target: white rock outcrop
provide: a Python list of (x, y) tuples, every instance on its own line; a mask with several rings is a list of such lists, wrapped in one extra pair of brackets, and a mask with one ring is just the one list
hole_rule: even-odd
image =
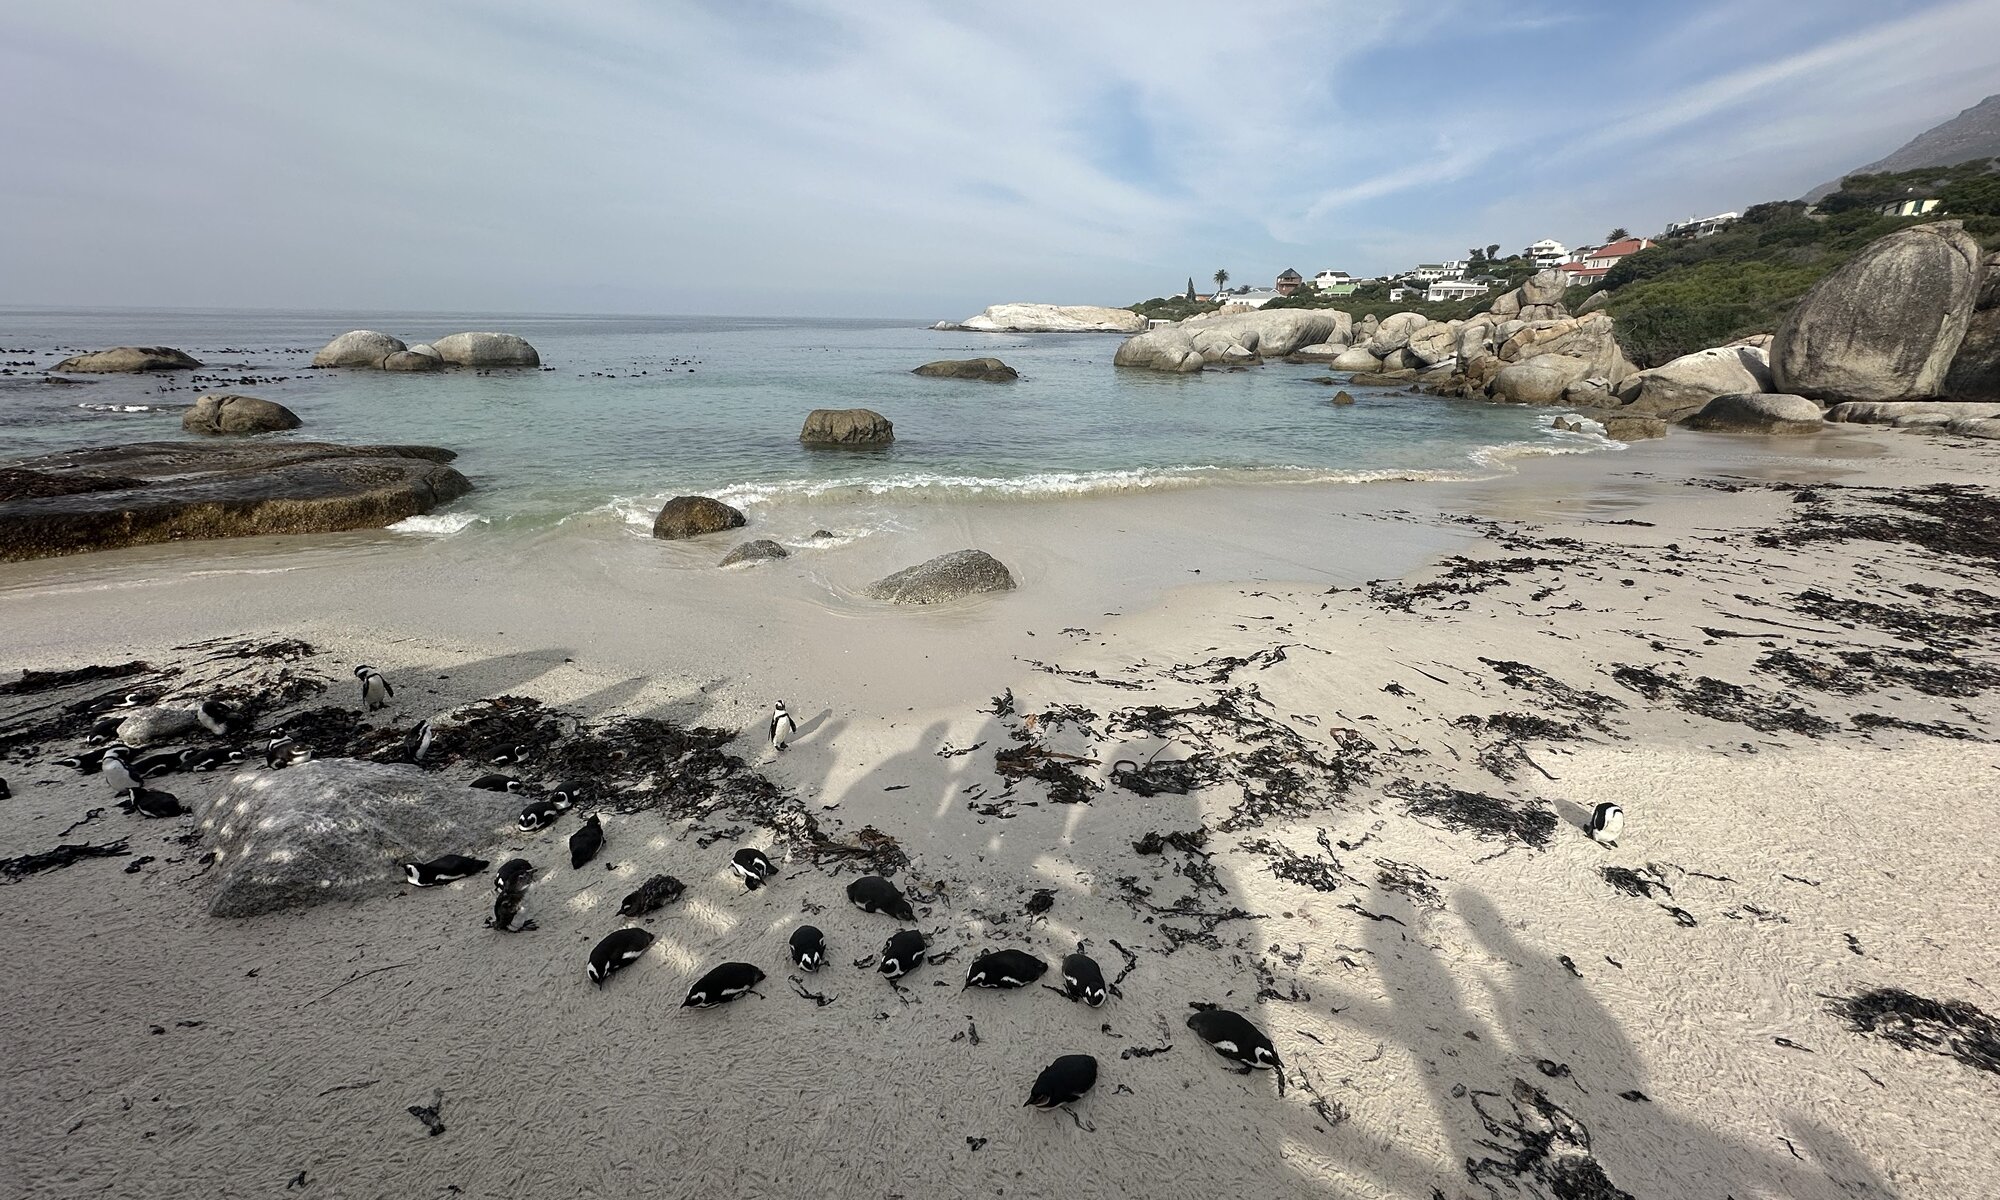
[(1064, 333), (1097, 332), (1135, 333), (1146, 331), (1148, 319), (1127, 309), (1098, 306), (1070, 306), (1021, 302), (991, 305), (979, 314), (960, 322), (956, 328), (976, 332), (1027, 333)]

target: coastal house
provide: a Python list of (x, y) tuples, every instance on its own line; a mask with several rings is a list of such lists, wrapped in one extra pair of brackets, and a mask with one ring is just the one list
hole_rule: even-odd
[(1313, 286), (1319, 289), (1324, 290), (1353, 282), (1349, 274), (1345, 272), (1328, 269), (1317, 273), (1312, 280)]
[(1426, 301), (1432, 303), (1462, 301), (1486, 294), (1490, 285), (1454, 280), (1440, 280), (1431, 283), (1423, 296)]
[(1278, 275), (1275, 282), (1275, 292), (1281, 296), (1292, 296), (1304, 286), (1304, 279), (1295, 269), (1287, 268)]
[(1445, 280), (1462, 278), (1467, 264), (1462, 260), (1451, 260), (1441, 263), (1421, 264), (1407, 276), (1428, 283)]
[(1245, 289), (1230, 293), (1226, 293), (1220, 297), (1224, 309), (1257, 309), (1280, 297), (1280, 293), (1275, 289)]
[(1599, 247), (1587, 248), (1572, 254), (1570, 262), (1563, 264), (1560, 268), (1572, 285), (1597, 283), (1615, 265), (1624, 258), (1654, 245), (1653, 240), (1646, 238), (1629, 237)]
[(1563, 266), (1568, 256), (1567, 248), (1560, 242), (1553, 239), (1545, 238), (1531, 244), (1522, 251), (1522, 256), (1534, 264), (1538, 270)]
[(1665, 230), (1665, 236), (1687, 236), (1697, 238), (1710, 236), (1740, 219), (1741, 213), (1731, 211), (1707, 217), (1692, 217), (1687, 221), (1668, 224)]
[(1911, 217), (1923, 215), (1933, 211), (1939, 206), (1939, 201), (1933, 197), (1928, 199), (1908, 199), (1883, 205), (1879, 210), (1881, 215), (1895, 217)]
[(1391, 303), (1399, 303), (1408, 298), (1415, 298), (1424, 295), (1426, 289), (1415, 286), (1399, 286), (1390, 288), (1387, 299)]

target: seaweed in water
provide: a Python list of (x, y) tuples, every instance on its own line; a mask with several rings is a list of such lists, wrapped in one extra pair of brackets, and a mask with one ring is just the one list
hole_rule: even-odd
[(1416, 817), (1433, 819), (1452, 831), (1468, 833), (1482, 840), (1512, 840), (1538, 849), (1547, 847), (1560, 821), (1554, 812), (1531, 802), (1463, 791), (1443, 784), (1399, 781), (1386, 790), (1404, 800), (1407, 812)]
[(1838, 728), (1834, 723), (1807, 711), (1788, 693), (1767, 693), (1701, 675), (1690, 681), (1683, 675), (1667, 673), (1650, 668), (1620, 664), (1612, 673), (1614, 680), (1652, 701), (1665, 701), (1685, 712), (1723, 722), (1741, 724), (1762, 732), (1791, 732), (1816, 739)]
[(1851, 1031), (1874, 1034), (1905, 1050), (1937, 1054), (1974, 1069), (2000, 1074), (2000, 1022), (1969, 1002), (1957, 1000), (1940, 1001), (1922, 997), (1899, 988), (1879, 988), (1848, 997), (1828, 997), (1832, 1013), (1848, 1021)]
[(1490, 1180), (1504, 1188), (1518, 1180), (1528, 1184), (1533, 1194), (1551, 1194), (1559, 1200), (1634, 1200), (1633, 1195), (1615, 1186), (1591, 1153), (1590, 1133), (1581, 1121), (1526, 1081), (1515, 1079), (1510, 1098), (1488, 1091), (1470, 1092), (1475, 1113), (1490, 1139), (1478, 1142), (1497, 1156), (1465, 1160), (1465, 1172), (1474, 1183), (1484, 1185)]
[(126, 840), (105, 844), (60, 844), (51, 850), (0, 860), (0, 881), (7, 883), (17, 882), (33, 874), (67, 867), (87, 858), (125, 856), (129, 854)]

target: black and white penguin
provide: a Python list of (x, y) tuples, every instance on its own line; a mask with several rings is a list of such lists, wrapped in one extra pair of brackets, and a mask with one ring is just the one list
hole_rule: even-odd
[(768, 724), (769, 739), (774, 750), (783, 751), (791, 738), (796, 735), (796, 725), (786, 706), (785, 702), (781, 700), (776, 703)]
[(89, 740), (93, 742), (107, 742), (115, 739), (121, 726), (127, 718), (126, 714), (115, 713), (99, 717), (93, 724)]
[(501, 765), (518, 764), (524, 761), (531, 751), (531, 747), (525, 743), (514, 747), (495, 756), (491, 760), (492, 765)]
[(590, 953), (587, 971), (589, 978), (600, 989), (610, 976), (640, 958), (655, 939), (651, 932), (638, 927), (627, 927), (615, 931), (599, 941)]
[(353, 673), (359, 682), (364, 711), (373, 711), (387, 706), (389, 699), (393, 697), (393, 689), (381, 671), (368, 664), (355, 667)]
[(1097, 1080), (1098, 1066), (1095, 1057), (1084, 1053), (1059, 1056), (1037, 1076), (1025, 1105), (1049, 1110), (1079, 1100), (1093, 1088)]
[(194, 747), (183, 752), (182, 759), (184, 770), (205, 772), (213, 771), (231, 763), (243, 761), (244, 756), (242, 752), (226, 746)]
[(1623, 831), (1625, 820), (1622, 808), (1615, 803), (1605, 802), (1596, 805), (1588, 822), (1587, 831), (1592, 839), (1604, 845), (1615, 846)]
[(299, 745), (288, 735), (280, 734), (275, 736), (267, 743), (264, 753), (265, 764), (268, 769), (281, 769), (311, 760), (311, 751)]
[(652, 877), (624, 898), (619, 909), (620, 915), (630, 918), (643, 917), (677, 900), (684, 893), (685, 885), (675, 877), (663, 873)]
[(579, 869), (596, 858), (604, 843), (604, 833), (599, 816), (594, 814), (568, 838), (573, 869)]
[(517, 857), (504, 862), (495, 874), (495, 890), (506, 892), (523, 892), (532, 882), (537, 872), (536, 866), (529, 860)]
[(776, 867), (761, 850), (753, 847), (744, 847), (735, 851), (732, 857), (731, 871), (744, 881), (747, 890), (755, 890), (767, 880), (778, 875)]
[(471, 877), (490, 866), (489, 861), (473, 857), (451, 854), (426, 862), (410, 862), (403, 864), (406, 879), (410, 884), (422, 888), (434, 887)]
[(739, 962), (726, 962), (709, 971), (694, 984), (681, 1007), (703, 1009), (727, 1003), (750, 991), (766, 977), (755, 965)]
[(809, 972), (816, 972), (825, 961), (826, 950), (824, 936), (816, 926), (802, 925), (791, 934), (789, 944), (791, 958), (798, 967)]
[(161, 750), (135, 757), (125, 756), (131, 771), (142, 778), (152, 778), (181, 771), (184, 764), (183, 752)]
[(537, 832), (554, 824), (571, 806), (567, 803), (544, 798), (533, 801), (524, 807), (517, 821), (517, 829), (523, 832)]
[(232, 736), (241, 729), (241, 717), (235, 709), (219, 700), (209, 699), (201, 702), (196, 709), (197, 719), (204, 729), (217, 736)]
[(1017, 949), (1007, 948), (980, 955), (969, 967), (965, 986), (998, 989), (1014, 989), (1029, 986), (1047, 972), (1047, 963), (1039, 957)]
[(1281, 1096), (1284, 1088), (1282, 1064), (1273, 1044), (1267, 1036), (1245, 1017), (1237, 1013), (1220, 1009), (1205, 1009), (1191, 1014), (1186, 1022), (1187, 1027), (1219, 1054), (1240, 1065), (1243, 1074), (1256, 1069), (1274, 1069), (1278, 1071), (1279, 1089)]
[(878, 972), (892, 980), (899, 979), (923, 963), (927, 943), (921, 932), (913, 929), (904, 929), (893, 934), (885, 944), (878, 966)]
[(420, 764), (430, 751), (434, 740), (434, 732), (431, 722), (427, 719), (418, 722), (404, 738), (399, 748), (399, 761)]
[(111, 785), (115, 792), (129, 795), (137, 792), (142, 787), (144, 776), (128, 763), (122, 754), (110, 753), (103, 756), (100, 765), (100, 772)]
[(170, 819), (184, 815), (188, 812), (172, 793), (142, 787), (133, 792), (128, 801), (129, 810), (144, 818), (153, 819)]
[(863, 912), (885, 914), (903, 921), (912, 921), (916, 919), (912, 906), (893, 883), (881, 876), (867, 875), (852, 881), (847, 888), (847, 895), (851, 903)]
[(468, 785), (475, 789), (509, 793), (517, 793), (523, 786), (521, 780), (499, 773), (487, 773), (476, 778)]
[(507, 933), (532, 931), (537, 928), (536, 922), (531, 919), (524, 921), (518, 919), (526, 898), (526, 889), (510, 890), (503, 889), (496, 893), (492, 916), (487, 922), (488, 926), (498, 931)]
[(55, 765), (67, 767), (83, 775), (99, 773), (103, 758), (114, 753), (124, 756), (130, 756), (133, 752), (132, 748), (121, 742), (114, 742), (108, 745), (96, 748), (83, 753), (56, 760)]
[(1101, 1007), (1106, 1001), (1108, 990), (1101, 968), (1094, 959), (1080, 951), (1066, 956), (1062, 961), (1063, 995), (1072, 1000), (1081, 1000), (1091, 1007)]

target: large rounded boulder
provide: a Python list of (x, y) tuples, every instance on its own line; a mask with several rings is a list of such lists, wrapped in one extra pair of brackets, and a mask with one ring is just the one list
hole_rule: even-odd
[(1763, 349), (1749, 345), (1732, 345), (1702, 350), (1677, 358), (1662, 366), (1637, 373), (1619, 385), (1621, 394), (1630, 395), (1633, 412), (1674, 421), (1698, 411), (1716, 396), (1772, 391), (1772, 374)]
[(1431, 321), (1420, 327), (1410, 334), (1404, 350), (1409, 356), (1426, 366), (1434, 365), (1455, 357), (1456, 351), (1457, 330), (1455, 326), (1447, 322)]
[(815, 409), (807, 415), (799, 439), (801, 443), (811, 446), (880, 446), (894, 443), (893, 423), (881, 414), (865, 408), (848, 409)]
[(940, 603), (980, 594), (1013, 590), (1017, 585), (1005, 565), (983, 550), (967, 549), (939, 556), (881, 579), (868, 587), (864, 594), (871, 599), (918, 605)]
[(311, 365), (316, 368), (375, 368), (380, 366), (385, 357), (407, 349), (405, 342), (390, 335), (370, 330), (354, 330), (336, 337), (314, 355)]
[(920, 376), (998, 382), (1014, 381), (1019, 377), (1017, 371), (997, 358), (983, 357), (963, 360), (939, 360), (914, 368), (912, 373)]
[(1563, 355), (1545, 354), (1502, 367), (1492, 381), (1490, 394), (1497, 400), (1519, 404), (1551, 406), (1562, 402), (1566, 390), (1590, 373), (1589, 363)]
[(436, 339), (431, 345), (439, 357), (447, 364), (468, 367), (539, 367), (541, 362), (535, 347), (517, 335), (492, 332), (460, 332)]
[(1414, 333), (1430, 323), (1428, 319), (1419, 314), (1411, 312), (1401, 312), (1392, 315), (1381, 322), (1367, 344), (1368, 349), (1379, 356), (1384, 357), (1406, 346)]
[(132, 373), (162, 370), (186, 370), (201, 367), (201, 362), (174, 347), (128, 347), (115, 348), (73, 356), (58, 363), (50, 370), (62, 373)]
[(280, 404), (252, 396), (229, 393), (213, 393), (200, 396), (182, 418), (183, 430), (209, 435), (264, 433), (300, 428), (302, 422), (292, 411)]
[(668, 500), (656, 518), (652, 536), (664, 540), (681, 540), (744, 526), (747, 520), (741, 510), (707, 496), (679, 496)]
[(422, 373), (442, 370), (444, 366), (442, 359), (434, 353), (425, 354), (412, 349), (394, 352), (384, 357), (378, 365), (384, 371)]
[(1539, 305), (1551, 306), (1560, 304), (1569, 284), (1567, 276), (1558, 269), (1551, 268), (1539, 271), (1521, 284), (1518, 290), (1518, 298), (1523, 308)]
[(1178, 326), (1168, 326), (1146, 332), (1127, 339), (1118, 346), (1113, 359), (1115, 366), (1153, 370), (1168, 373), (1196, 373), (1203, 369), (1206, 360), (1185, 329)]
[(1328, 364), (1333, 370), (1370, 373), (1380, 371), (1383, 367), (1383, 360), (1363, 346), (1352, 346), (1336, 355)]
[(1807, 434), (1824, 430), (1825, 424), (1819, 405), (1806, 397), (1779, 393), (1746, 393), (1716, 396), (1699, 411), (1682, 422), (1687, 428), (1711, 432), (1769, 434)]
[(1935, 396), (1944, 392), (1945, 378), (1970, 324), (1981, 280), (1981, 247), (1957, 221), (1912, 226), (1879, 239), (1813, 287), (1778, 327), (1770, 356), (1776, 389), (1831, 403), (1846, 401), (1888, 401)]

